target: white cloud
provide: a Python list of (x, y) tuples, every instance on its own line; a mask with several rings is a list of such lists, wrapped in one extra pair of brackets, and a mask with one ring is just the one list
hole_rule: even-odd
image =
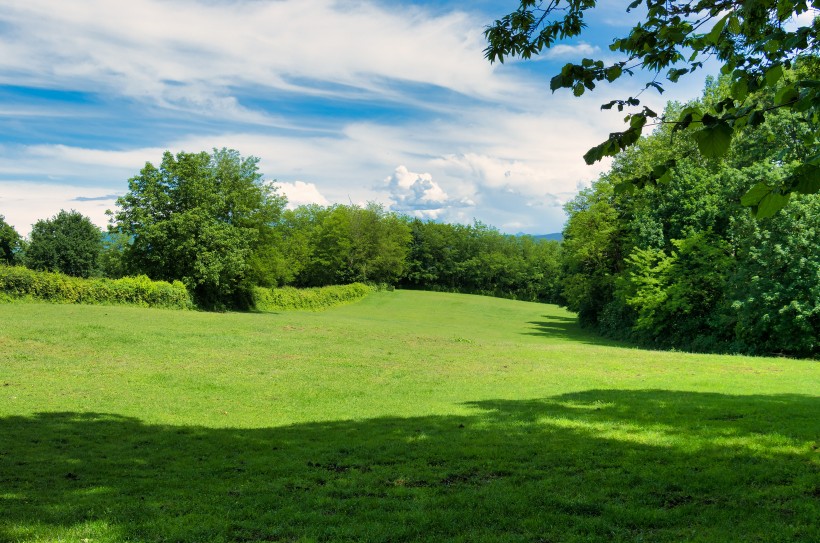
[(808, 10), (797, 16), (793, 16), (791, 20), (787, 21), (785, 26), (786, 30), (792, 32), (801, 27), (810, 26), (816, 17), (820, 17), (820, 9), (810, 7)]
[(599, 52), (600, 48), (581, 41), (579, 44), (561, 44), (555, 45), (546, 51), (543, 55), (545, 58), (554, 59), (561, 59), (570, 57), (575, 58), (579, 58), (592, 55)]
[(410, 172), (405, 166), (401, 165), (395, 169), (393, 174), (384, 180), (384, 184), (389, 192), (392, 202), (391, 209), (395, 211), (409, 214), (416, 217), (433, 219), (440, 218), (449, 208), (470, 207), (476, 204), (467, 198), (455, 199), (449, 197), (439, 184), (434, 181), (431, 174)]
[[(292, 203), (337, 203), (379, 201), (405, 211), (445, 220), (470, 222), (475, 218), (500, 226), (514, 220), (507, 217), (519, 213), (517, 221), (531, 224), (533, 232), (556, 231), (564, 221), (562, 212), (546, 214), (536, 204), (549, 198), (545, 195), (576, 191), (577, 183), (593, 180), (605, 165), (586, 166), (580, 156), (601, 137), (604, 130), (595, 126), (597, 111), (585, 116), (581, 107), (576, 118), (546, 110), (536, 114), (516, 113), (497, 108), (476, 107), (462, 109), (453, 118), (393, 125), (358, 122), (345, 125), (335, 132), (301, 137), (239, 132), (211, 136), (197, 135), (183, 136), (160, 147), (133, 148), (115, 151), (58, 145), (0, 148), (0, 179), (44, 180), (46, 175), (76, 186), (97, 186), (107, 194), (127, 191), (127, 181), (148, 161), (158, 164), (165, 148), (175, 153), (182, 150), (193, 152), (226, 146), (261, 158), (260, 171), (268, 178), (278, 179)], [(58, 211), (44, 199), (42, 215)], [(395, 171), (397, 164), (413, 164), (413, 171)], [(555, 109), (562, 110), (562, 101), (557, 99)], [(505, 210), (499, 211), (502, 202), (509, 202)], [(386, 183), (385, 172), (394, 172)]]
[(7, 222), (13, 226), (22, 235), (27, 236), (36, 221), (53, 217), (62, 209), (78, 211), (87, 216), (97, 225), (104, 228), (107, 224), (106, 210), (113, 209), (117, 196), (107, 188), (41, 183), (19, 182), (0, 182), (0, 214), (4, 215)]
[(319, 191), (314, 183), (306, 183), (302, 181), (295, 181), (293, 182), (276, 182), (274, 183), (288, 199), (288, 208), (292, 209), (301, 205), (314, 204), (325, 206), (331, 204)]
[(486, 98), (505, 96), (516, 82), (510, 77), (493, 77), (495, 69), (483, 57), (482, 21), (460, 11), (436, 14), (417, 7), (337, 0), (286, 0), (275, 2), (210, 2), (191, 0), (154, 0), (61, 2), (52, 0), (8, 0), (0, 13), (0, 22), (11, 30), (0, 36), (0, 82), (21, 85), (70, 88), (94, 92), (111, 92), (173, 108), (208, 111), (210, 115), (263, 123), (272, 121), (267, 115), (242, 106), (234, 94), (235, 89), (249, 86), (310, 94), (344, 96), (372, 93), (401, 100), (405, 96), (388, 83), (392, 80), (438, 86), (471, 96)]

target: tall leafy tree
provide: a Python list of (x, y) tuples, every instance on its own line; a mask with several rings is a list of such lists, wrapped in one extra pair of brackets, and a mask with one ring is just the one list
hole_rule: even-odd
[(61, 210), (57, 215), (49, 219), (37, 221), (33, 226), (25, 258), (26, 265), (33, 269), (59, 272), (78, 277), (89, 277), (96, 271), (102, 244), (102, 232), (89, 218), (74, 210), (70, 211)]
[(255, 157), (242, 158), (236, 150), (220, 149), (212, 152), (164, 154), (159, 168), (148, 162), (136, 177), (129, 179), (129, 192), (117, 201), (118, 209), (112, 216), (112, 231), (130, 236), (131, 242), (124, 255), (130, 271), (146, 274), (155, 279), (184, 281), (200, 303), (207, 306), (242, 303), (242, 297), (254, 255), (263, 252), (268, 233), (279, 218), (286, 201), (272, 185), (264, 182), (258, 170), (259, 159)]
[[(795, 112), (814, 127), (801, 136), (810, 151), (799, 158), (799, 164), (777, 184), (761, 183), (748, 190), (741, 201), (761, 217), (770, 216), (783, 207), (792, 193), (814, 194), (820, 191), (820, 81), (816, 73), (792, 72), (792, 77), (787, 76), (788, 68), (816, 63), (820, 45), (820, 0), (694, 0), (634, 0), (626, 11), (641, 9), (637, 22), (627, 35), (614, 40), (609, 49), (621, 58), (613, 62), (585, 58), (577, 63), (568, 63), (550, 80), (551, 91), (567, 87), (577, 97), (601, 84), (643, 71), (652, 77), (643, 87), (664, 91), (665, 80), (674, 83), (682, 77), (702, 69), (706, 59), (717, 58), (722, 64), (722, 72), (728, 79), (729, 93), (706, 108), (696, 104), (670, 116), (662, 116), (642, 105), (638, 94), (607, 102), (601, 109), (627, 110), (625, 131), (613, 133), (602, 143), (589, 150), (583, 158), (590, 164), (607, 156), (613, 156), (637, 143), (647, 124), (673, 123), (676, 130), (689, 129), (700, 153), (708, 159), (725, 156), (735, 135), (746, 127), (759, 127), (771, 111), (787, 109)], [(489, 60), (502, 62), (508, 57), (530, 58), (561, 41), (583, 35), (586, 26), (583, 16), (598, 5), (595, 0), (521, 0), (518, 8), (486, 28), (485, 35), (489, 45), (484, 52)], [(650, 172), (633, 180), (638, 186), (671, 179), (675, 158), (655, 164)], [(766, 88), (775, 90), (770, 94), (754, 92)]]
[(4, 216), (0, 214), (0, 262), (7, 264), (15, 264), (22, 247), (22, 241), (21, 237), (12, 226), (7, 223)]

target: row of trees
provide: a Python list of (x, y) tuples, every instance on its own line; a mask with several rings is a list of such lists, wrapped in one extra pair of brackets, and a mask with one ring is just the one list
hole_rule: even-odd
[(529, 300), (556, 301), (559, 264), (559, 243), (526, 237), (507, 236), (481, 223), (467, 226), (426, 222), (389, 212), (379, 204), (319, 206), (309, 205), (286, 210), (286, 199), (260, 177), (256, 157), (243, 158), (237, 151), (222, 149), (209, 153), (165, 153), (158, 168), (149, 163), (129, 183), (129, 192), (118, 200), (109, 228), (105, 233), (76, 211), (62, 211), (53, 218), (36, 222), (27, 243), (2, 221), (2, 255), (6, 262), (83, 277), (95, 275), (114, 278), (143, 274), (158, 280), (182, 280), (201, 307), (247, 307), (252, 286), (320, 286), (358, 282), (398, 285), (413, 288), (487, 294)]
[[(771, 107), (762, 125), (737, 132), (723, 161), (704, 158), (692, 133), (665, 124), (615, 159), (612, 169), (567, 206), (569, 218), (564, 234), (562, 296), (567, 307), (579, 312), (582, 321), (606, 334), (666, 348), (802, 355), (817, 355), (820, 346), (820, 195), (790, 195), (781, 211), (768, 218), (755, 219), (743, 203), (750, 189), (762, 183), (772, 185), (795, 174), (816, 151), (811, 142), (818, 129), (818, 118), (791, 109)], [(731, 93), (727, 80), (711, 81), (700, 101), (685, 105), (671, 104), (665, 114), (670, 118), (689, 108), (713, 108)], [(676, 159), (668, 182), (655, 182), (637, 190), (632, 180), (648, 176), (654, 166)], [(794, 79), (816, 78), (820, 70), (816, 62), (804, 62), (797, 73), (787, 73), (785, 85)], [(775, 103), (779, 88), (762, 91), (751, 98), (765, 105)]]

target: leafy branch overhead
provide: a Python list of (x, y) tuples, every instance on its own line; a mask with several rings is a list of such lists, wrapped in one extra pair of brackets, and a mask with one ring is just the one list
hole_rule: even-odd
[[(802, 115), (807, 122), (820, 126), (820, 81), (816, 77), (788, 78), (788, 70), (803, 63), (816, 62), (820, 43), (820, 1), (772, 0), (634, 0), (626, 11), (645, 8), (645, 14), (625, 37), (614, 40), (609, 49), (623, 56), (613, 63), (585, 58), (579, 64), (568, 63), (550, 81), (550, 90), (571, 89), (575, 96), (580, 96), (604, 82), (611, 83), (625, 75), (633, 76), (640, 72), (654, 74), (641, 91), (653, 88), (662, 94), (666, 80), (675, 84), (680, 78), (702, 69), (706, 60), (715, 59), (722, 64), (721, 73), (730, 80), (729, 95), (708, 110), (688, 107), (675, 118), (661, 118), (649, 108), (640, 106), (639, 94), (606, 103), (601, 109), (628, 110), (625, 119), (628, 129), (610, 134), (605, 141), (589, 150), (583, 157), (588, 164), (619, 153), (637, 142), (645, 126), (672, 122), (677, 130), (691, 130), (700, 152), (705, 158), (720, 158), (728, 152), (733, 138), (739, 131), (759, 127), (768, 111), (785, 108)], [(488, 45), (484, 52), (488, 60), (502, 62), (509, 57), (530, 58), (561, 41), (580, 36), (585, 28), (584, 13), (596, 8), (596, 0), (522, 0), (517, 10), (496, 21), (484, 30)], [(793, 192), (808, 194), (820, 192), (820, 148), (817, 130), (809, 130), (802, 143), (805, 148), (812, 149), (788, 177), (777, 185), (759, 183), (743, 197), (742, 203), (750, 207), (758, 217), (770, 216), (783, 207)], [(673, 162), (656, 167), (650, 177), (653, 182), (670, 178)], [(759, 99), (768, 90), (774, 100)]]

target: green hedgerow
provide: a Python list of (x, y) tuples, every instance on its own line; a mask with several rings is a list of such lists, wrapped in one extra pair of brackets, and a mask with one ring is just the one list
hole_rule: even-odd
[(59, 273), (34, 271), (24, 267), (0, 265), (0, 292), (12, 299), (27, 298), (55, 303), (106, 304), (135, 305), (145, 307), (157, 307), (181, 309), (189, 309), (193, 307), (190, 295), (183, 284), (177, 280), (172, 283), (161, 281), (153, 281), (146, 276), (128, 277), (117, 279), (96, 278), (86, 279), (74, 277)]

